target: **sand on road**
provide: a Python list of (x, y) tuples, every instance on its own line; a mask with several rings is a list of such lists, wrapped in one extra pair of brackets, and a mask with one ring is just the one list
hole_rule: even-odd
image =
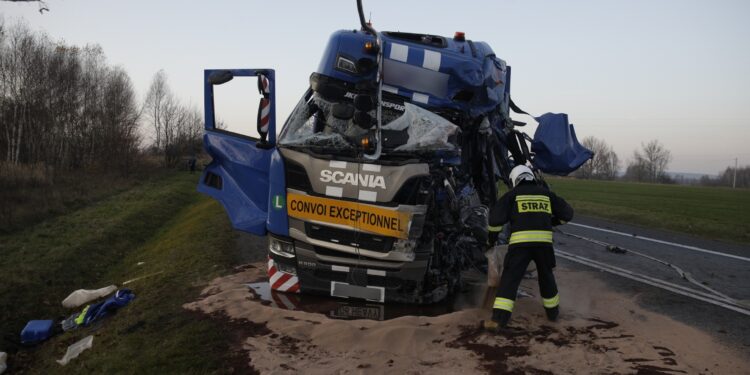
[[(750, 362), (732, 349), (718, 342), (702, 331), (640, 307), (636, 300), (613, 291), (590, 273), (558, 267), (556, 272), (560, 286), (562, 315), (558, 322), (548, 322), (538, 299), (522, 298), (517, 302), (511, 329), (501, 334), (491, 334), (481, 329), (481, 321), (489, 317), (489, 310), (474, 308), (434, 317), (408, 316), (384, 321), (362, 320), (334, 320), (320, 314), (281, 309), (262, 303), (246, 284), (266, 280), (265, 263), (240, 266), (237, 273), (213, 280), (203, 291), (200, 299), (183, 306), (211, 319), (221, 319), (234, 328), (237, 338), (237, 356), (246, 368), (262, 373), (415, 373), (444, 374), (467, 373), (560, 373), (583, 374), (591, 373), (654, 374), (735, 374), (750, 373)], [(523, 280), (526, 288), (536, 290), (535, 280)]]

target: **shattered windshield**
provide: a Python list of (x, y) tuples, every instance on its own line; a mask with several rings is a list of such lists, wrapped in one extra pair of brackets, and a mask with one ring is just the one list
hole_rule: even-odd
[[(348, 97), (337, 103), (327, 100), (317, 93), (309, 91), (299, 102), (288, 119), (280, 138), (279, 144), (286, 146), (317, 148), (326, 153), (348, 153), (355, 152), (361, 139), (375, 130), (376, 109), (369, 111), (365, 117), (371, 122), (371, 130), (358, 125), (354, 115), (354, 109)], [(455, 138), (459, 127), (438, 115), (413, 104), (384, 101), (382, 108), (382, 139), (384, 152), (397, 152), (456, 151)]]

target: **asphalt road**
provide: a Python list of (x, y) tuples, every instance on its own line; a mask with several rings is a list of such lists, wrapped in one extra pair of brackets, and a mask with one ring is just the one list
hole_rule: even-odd
[[(559, 227), (562, 231), (636, 251), (672, 264), (691, 274), (697, 281), (723, 294), (747, 304), (750, 309), (750, 246), (718, 242), (681, 234), (615, 223), (590, 217), (578, 217), (572, 223), (637, 235), (633, 237), (570, 224)], [(635, 297), (643, 308), (669, 316), (676, 320), (703, 330), (723, 342), (750, 355), (750, 316), (613, 274), (602, 271), (558, 257), (558, 263), (566, 267), (591, 273), (622, 293)], [(630, 253), (619, 254), (609, 251), (601, 245), (560, 233), (555, 233), (555, 247), (560, 250), (700, 291), (705, 290), (681, 278), (677, 271), (661, 263)], [(646, 240), (638, 237), (646, 237), (700, 248), (717, 254)]]

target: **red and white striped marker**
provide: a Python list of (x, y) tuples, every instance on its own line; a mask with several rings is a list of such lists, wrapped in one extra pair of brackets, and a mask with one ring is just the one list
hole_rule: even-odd
[(270, 256), (268, 262), (268, 269), (269, 283), (272, 290), (290, 293), (299, 293), (299, 281), (298, 276), (283, 272), (277, 269), (273, 260)]
[(258, 78), (260, 82), (261, 93), (263, 96), (260, 101), (260, 114), (259, 118), (258, 129), (259, 133), (268, 133), (268, 126), (270, 119), (269, 117), (271, 104), (270, 97), (270, 91), (269, 82), (267, 78), (263, 75), (259, 75)]
[(267, 133), (268, 129), (270, 109), (270, 99), (261, 98), (260, 103), (261, 110), (259, 127), (258, 131), (261, 133)]

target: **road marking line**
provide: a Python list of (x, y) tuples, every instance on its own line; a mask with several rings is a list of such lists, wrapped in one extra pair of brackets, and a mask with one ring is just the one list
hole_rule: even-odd
[(638, 235), (602, 228), (581, 224), (571, 222), (566, 224), (568, 225), (577, 226), (600, 231), (634, 238), (672, 246), (684, 248), (690, 250), (736, 259), (750, 262), (750, 258), (715, 251), (693, 246), (676, 243)]
[(610, 273), (637, 281), (687, 297), (695, 299), (728, 309), (745, 315), (750, 316), (750, 310), (739, 305), (715, 297), (699, 291), (658, 279), (639, 274), (617, 267), (598, 262), (588, 258), (572, 254), (555, 248), (556, 255), (562, 258)]

